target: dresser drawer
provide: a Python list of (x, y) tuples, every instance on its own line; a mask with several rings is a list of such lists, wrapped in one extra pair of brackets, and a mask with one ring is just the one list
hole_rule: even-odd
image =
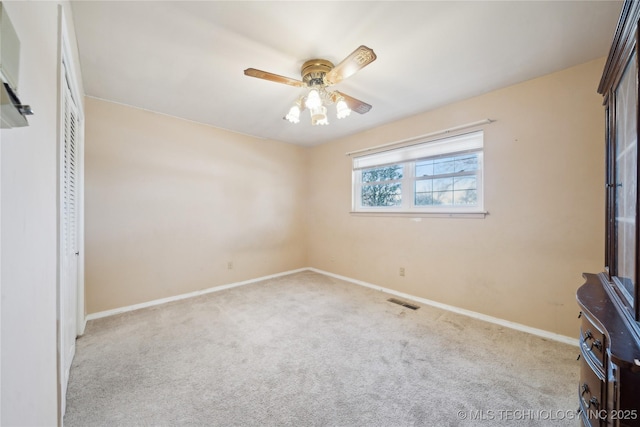
[(603, 331), (594, 324), (587, 316), (583, 314), (582, 319), (579, 342), (582, 353), (599, 367), (603, 373), (605, 372), (604, 367), (606, 363), (605, 357), (606, 353), (605, 349), (606, 341), (606, 336)]
[(607, 412), (602, 410), (606, 408), (606, 384), (603, 378), (600, 377), (588, 360), (582, 360), (580, 370), (580, 379), (578, 392), (579, 397), (580, 412), (583, 426), (602, 426), (606, 425), (606, 421), (603, 416)]

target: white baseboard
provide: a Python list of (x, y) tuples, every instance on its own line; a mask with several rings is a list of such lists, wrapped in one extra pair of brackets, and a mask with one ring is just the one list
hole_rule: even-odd
[(545, 338), (578, 347), (579, 343), (577, 338), (573, 338), (487, 315), (404, 293), (380, 286), (310, 267), (307, 267), (252, 279), (213, 287), (206, 289), (123, 307), (90, 314), (86, 316), (86, 321), (107, 317), (122, 313), (181, 300), (193, 297), (262, 281), (269, 279), (288, 275), (304, 271), (311, 271), (338, 279), (421, 303), (466, 316)]
[(577, 338), (573, 338), (517, 323), (476, 312), (441, 303), (423, 298), (400, 292), (369, 283), (314, 268), (308, 268), (308, 270), (373, 289), (418, 302), (452, 312), (520, 331), (563, 343), (579, 347), (579, 342)]
[(78, 326), (77, 335), (80, 336), (84, 335), (86, 328), (87, 321), (89, 320), (86, 315), (85, 315), (81, 322), (80, 322)]
[(303, 271), (307, 271), (309, 268), (299, 268), (301, 269), (292, 270), (239, 282), (232, 283), (192, 292), (132, 305), (104, 311), (93, 313), (86, 316), (86, 321), (88, 321), (115, 315), (122, 313), (141, 309), (181, 300), (236, 287), (262, 281), (269, 279), (288, 275)]

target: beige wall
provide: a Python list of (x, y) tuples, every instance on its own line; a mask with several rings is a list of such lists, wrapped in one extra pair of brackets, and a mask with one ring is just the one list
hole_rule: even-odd
[[(254, 138), (167, 116), (91, 98), (86, 98), (86, 301), (88, 314), (268, 275), (306, 266), (305, 217), (305, 153), (303, 148), (287, 144)], [(228, 270), (228, 262), (233, 262), (233, 270)]]
[[(308, 246), (310, 266), (447, 304), (568, 336), (577, 334), (575, 292), (582, 282), (581, 273), (602, 271), (603, 265), (604, 112), (596, 89), (604, 63), (603, 59), (457, 103), (358, 135), (315, 147), (309, 152), (310, 180)], [(419, 222), (406, 218), (353, 216), (349, 214), (351, 203), (351, 161), (346, 152), (412, 137), (486, 118), (496, 119), (495, 123), (485, 126), (485, 208), (491, 213), (484, 219), (424, 218)], [(399, 267), (406, 268), (406, 277), (399, 277)]]

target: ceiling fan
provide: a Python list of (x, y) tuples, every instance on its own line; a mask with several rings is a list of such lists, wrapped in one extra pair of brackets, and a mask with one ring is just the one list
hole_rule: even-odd
[(338, 91), (330, 91), (326, 89), (344, 80), (374, 61), (377, 57), (373, 50), (365, 46), (360, 46), (336, 66), (326, 59), (312, 59), (305, 62), (301, 68), (302, 81), (252, 68), (244, 70), (245, 75), (288, 85), (304, 88), (304, 92), (296, 101), (284, 118), (293, 123), (298, 123), (301, 111), (308, 107), (310, 112), (312, 125), (324, 125), (328, 124), (326, 105), (336, 104), (337, 115), (339, 119), (348, 116), (352, 110), (360, 114), (367, 113), (373, 106)]

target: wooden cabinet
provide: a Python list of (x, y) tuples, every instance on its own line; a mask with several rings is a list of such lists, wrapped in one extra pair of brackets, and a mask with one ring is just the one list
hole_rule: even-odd
[(607, 131), (606, 136), (606, 153), (607, 171), (605, 179), (606, 225), (605, 270), (598, 274), (585, 274), (586, 283), (577, 290), (577, 301), (581, 308), (580, 345), (580, 382), (578, 386), (579, 410), (584, 426), (640, 426), (640, 323), (639, 262), (638, 153), (638, 30), (640, 15), (640, 2), (625, 1), (598, 91), (604, 96)]

